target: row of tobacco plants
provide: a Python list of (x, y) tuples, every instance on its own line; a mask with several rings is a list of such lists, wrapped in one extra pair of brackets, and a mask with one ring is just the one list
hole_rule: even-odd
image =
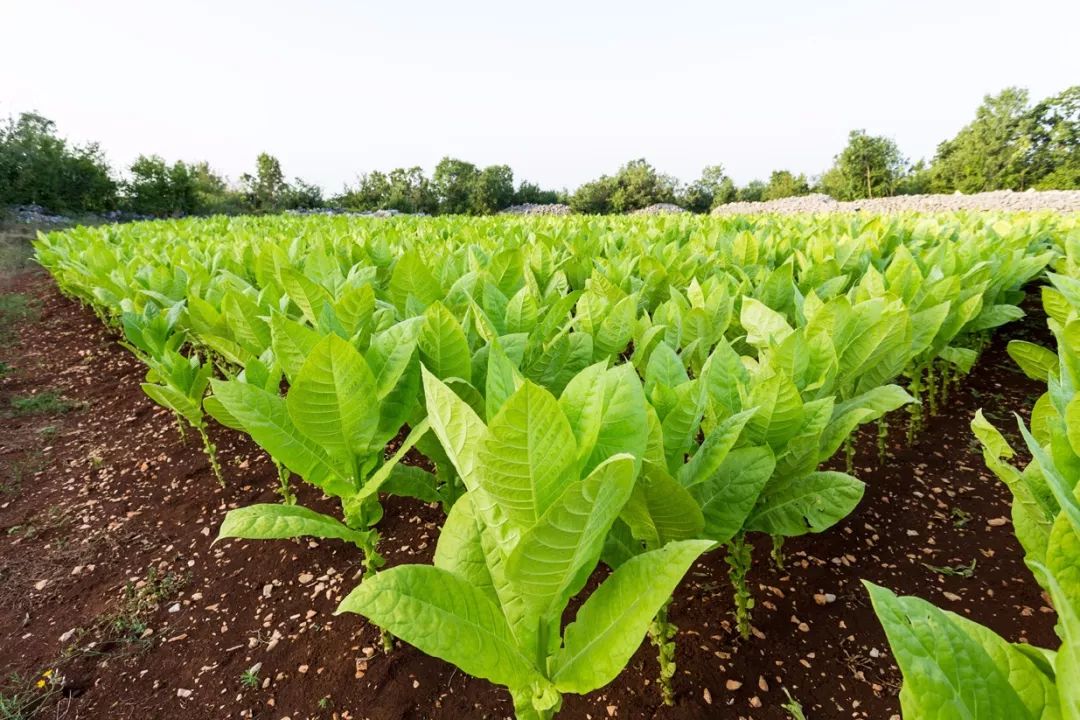
[(1018, 427), (1032, 459), (1022, 470), (1008, 461), (1017, 454), (1002, 434), (978, 412), (971, 429), (982, 444), (985, 464), (1008, 486), (1013, 496), (1012, 519), (1027, 565), (1055, 608), (1060, 649), (1042, 649), (1023, 643), (1011, 643), (977, 623), (913, 597), (897, 597), (888, 590), (868, 584), (870, 595), (906, 681), (900, 696), (904, 717), (991, 720), (1080, 720), (1080, 485), (1080, 260), (1080, 232), (1069, 233), (1041, 297), (1058, 352), (1023, 341), (1012, 341), (1007, 351), (1028, 376), (1047, 383), (1047, 390), (1034, 405), (1029, 428), (1017, 417)]
[[(672, 702), (676, 630), (666, 611), (681, 578), (701, 554), (725, 548), (738, 630), (748, 635), (754, 598), (746, 579), (753, 558), (749, 534), (770, 536), (775, 562), (782, 562), (784, 538), (825, 531), (854, 510), (865, 488), (851, 473), (852, 435), (860, 425), (903, 421), (911, 436), (973, 363), (992, 329), (1020, 316), (1021, 289), (1055, 259), (1076, 221), (1049, 215), (892, 216), (888, 217), (738, 218), (216, 218), (73, 230), (38, 238), (36, 255), (65, 291), (93, 308), (149, 367), (144, 390), (198, 435), (220, 480), (226, 483), (207, 430), (209, 418), (251, 436), (279, 469), (281, 502), (232, 510), (221, 524), (220, 537), (270, 539), (315, 536), (354, 544), (364, 564), (363, 578), (338, 609), (361, 614), (381, 628), (387, 653), (395, 636), (472, 674), (509, 688), (519, 718), (552, 718), (566, 693), (588, 693), (615, 678), (648, 633), (657, 650), (663, 701)], [(382, 566), (378, 527), (387, 493), (441, 504), (446, 516), (432, 565)], [(291, 487), (299, 478), (340, 501), (338, 517), (299, 506)], [(565, 626), (562, 613), (601, 563), (612, 569)], [(837, 452), (847, 452), (848, 473), (818, 469)], [(424, 467), (402, 461), (413, 451), (427, 457)]]

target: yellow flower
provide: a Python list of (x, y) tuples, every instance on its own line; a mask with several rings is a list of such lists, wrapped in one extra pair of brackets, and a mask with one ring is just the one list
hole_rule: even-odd
[(36, 684), (37, 688), (42, 688), (45, 686), (46, 682), (44, 679), (39, 679)]
[(49, 669), (44, 672), (42, 677), (47, 679), (51, 677), (53, 675), (54, 671), (53, 669)]

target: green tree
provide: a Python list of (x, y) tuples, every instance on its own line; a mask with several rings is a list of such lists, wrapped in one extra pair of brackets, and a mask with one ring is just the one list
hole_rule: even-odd
[(611, 197), (611, 207), (614, 212), (623, 213), (643, 208), (656, 203), (674, 203), (677, 184), (674, 178), (659, 173), (645, 159), (641, 158), (626, 163), (615, 176), (616, 189)]
[(254, 210), (261, 212), (273, 211), (277, 209), (286, 185), (284, 175), (279, 160), (275, 157), (266, 153), (261, 153), (256, 160), (256, 171), (254, 175), (247, 174), (241, 175), (241, 181), (246, 190), (250, 204)]
[(438, 201), (439, 211), (444, 214), (467, 214), (470, 210), (470, 199), (476, 179), (479, 173), (477, 167), (472, 163), (448, 157), (444, 157), (437, 165), (433, 173), (432, 184)]
[(397, 168), (391, 171), (388, 178), (388, 192), (382, 207), (388, 209), (393, 209), (407, 213), (417, 213), (434, 214), (438, 212), (438, 200), (431, 184), (419, 166), (408, 168)]
[(583, 184), (569, 197), (569, 205), (574, 212), (589, 214), (604, 214), (612, 212), (612, 198), (617, 189), (616, 179), (605, 175), (595, 180)]
[(635, 159), (623, 165), (614, 177), (604, 175), (596, 180), (584, 184), (576, 190), (569, 200), (570, 207), (578, 212), (594, 214), (614, 212), (619, 213), (628, 212), (658, 203), (676, 203), (677, 181), (672, 177), (658, 173), (645, 159)]
[(1031, 110), (1030, 117), (1031, 147), (1029, 165), (1029, 181), (1038, 189), (1080, 189), (1080, 86), (1072, 86), (1061, 93), (1040, 102)]
[(767, 184), (760, 180), (752, 180), (745, 186), (737, 190), (736, 196), (736, 200), (742, 202), (758, 202), (763, 200)]
[(987, 95), (978, 109), (974, 120), (959, 131), (955, 137), (939, 144), (932, 166), (934, 190), (940, 192), (958, 191), (969, 193), (1003, 189), (1024, 190), (1030, 185), (1028, 162), (1033, 149), (1031, 112), (1028, 107), (1028, 92), (1022, 88), (1010, 87), (993, 96)]
[(737, 192), (733, 181), (727, 175), (722, 165), (712, 165), (704, 168), (700, 177), (696, 180), (678, 191), (676, 197), (676, 203), (689, 211), (701, 213), (707, 212), (717, 205), (733, 201)]
[(439, 209), (439, 202), (431, 183), (419, 166), (409, 168), (396, 168), (387, 173), (376, 171), (361, 175), (355, 188), (347, 188), (343, 194), (333, 199), (334, 203), (354, 210), (369, 211), (385, 209), (391, 209), (406, 213), (416, 213), (435, 214)]
[(513, 174), (510, 167), (506, 165), (487, 166), (474, 176), (469, 192), (469, 209), (471, 213), (480, 215), (492, 214), (509, 206), (513, 202), (514, 192)]
[(810, 190), (809, 184), (805, 175), (801, 174), (797, 176), (787, 170), (778, 170), (771, 173), (769, 181), (763, 192), (763, 200), (772, 200), (809, 194)]
[(384, 209), (386, 200), (390, 194), (390, 182), (388, 176), (379, 170), (359, 175), (356, 187), (346, 186), (342, 194), (333, 199), (333, 203), (340, 205), (351, 210), (364, 211)]
[(206, 161), (189, 165), (189, 170), (195, 186), (196, 208), (195, 213), (208, 215), (223, 214), (239, 214), (249, 211), (243, 192), (230, 187), (226, 179), (214, 171)]
[(905, 175), (906, 163), (894, 141), (884, 136), (870, 136), (863, 130), (853, 130), (849, 135), (848, 144), (835, 159), (834, 166), (822, 176), (820, 184), (823, 191), (839, 200), (850, 200), (894, 195), (900, 179)]
[(296, 178), (293, 183), (286, 184), (279, 194), (276, 206), (281, 209), (307, 209), (320, 208), (325, 206), (321, 188), (315, 185), (306, 182), (300, 178)]
[(0, 204), (35, 204), (57, 212), (99, 212), (114, 209), (117, 203), (117, 184), (98, 145), (72, 146), (57, 135), (55, 123), (37, 113), (23, 113), (17, 119), (9, 118), (6, 124), (0, 126)]
[(916, 163), (900, 178), (895, 189), (895, 195), (905, 195), (926, 194), (932, 192), (933, 178), (931, 169), (923, 159)]
[(537, 184), (526, 181), (522, 181), (514, 194), (511, 204), (554, 204), (565, 200), (558, 191), (552, 190), (544, 190)]
[(185, 163), (179, 161), (170, 166), (167, 162), (157, 155), (144, 156), (140, 155), (130, 167), (131, 179), (124, 184), (127, 205), (133, 212), (161, 217), (190, 214), (196, 211), (198, 204), (197, 183)]

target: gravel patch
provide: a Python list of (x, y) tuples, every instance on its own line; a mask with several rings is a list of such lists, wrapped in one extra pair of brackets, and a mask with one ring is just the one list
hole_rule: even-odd
[(840, 202), (822, 193), (762, 202), (738, 202), (721, 205), (711, 211), (713, 215), (774, 213), (783, 214), (826, 213), (841, 212), (894, 213), (911, 211), (924, 212), (944, 212), (964, 210), (983, 210), (1080, 212), (1080, 190), (1062, 191), (1033, 191), (1015, 192), (1011, 189), (966, 195), (961, 193), (896, 196), (844, 202)]
[(568, 205), (555, 203), (553, 204), (546, 204), (524, 203), (526, 204), (515, 205), (502, 210), (500, 214), (525, 215), (568, 215), (572, 213), (571, 209)]
[(630, 212), (631, 215), (647, 215), (670, 214), (676, 214), (689, 212), (687, 210), (677, 205), (669, 203), (658, 203)]

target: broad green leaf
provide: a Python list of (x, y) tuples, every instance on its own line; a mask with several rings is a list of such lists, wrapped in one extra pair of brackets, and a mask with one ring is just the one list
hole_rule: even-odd
[(767, 442), (776, 452), (781, 452), (784, 446), (799, 430), (803, 417), (803, 402), (797, 388), (787, 375), (774, 374), (752, 384), (748, 405), (757, 407), (757, 411), (746, 426), (747, 436), (753, 443)]
[(385, 398), (391, 394), (399, 384), (401, 378), (410, 368), (422, 322), (419, 318), (413, 318), (395, 324), (373, 335), (368, 349), (365, 354), (365, 359), (375, 379), (377, 393), (380, 399)]
[(320, 321), (323, 316), (325, 307), (332, 305), (332, 298), (327, 290), (304, 275), (290, 268), (282, 268), (279, 274), (283, 289), (289, 297), (301, 311), (308, 323), (315, 327), (319, 327)]
[(441, 529), (434, 556), (434, 565), (456, 575), (478, 589), (488, 592), (493, 602), (497, 603), (498, 599), (485, 554), (471, 494), (465, 494), (453, 505)]
[(713, 545), (709, 541), (690, 540), (672, 543), (632, 558), (616, 569), (584, 603), (564, 633), (564, 644), (553, 659), (551, 678), (561, 692), (586, 693), (605, 685), (616, 677), (639, 646), (656, 612), (671, 596), (675, 588), (696, 559)]
[(696, 440), (706, 407), (707, 397), (704, 387), (700, 385), (700, 380), (696, 379), (678, 386), (676, 393), (676, 405), (663, 417), (662, 424), (664, 452), (670, 470), (675, 471), (683, 465), (686, 460), (685, 456), (691, 449)]
[(444, 500), (438, 484), (438, 477), (420, 467), (398, 463), (392, 467), (388, 477), (382, 484), (381, 491), (389, 495), (414, 498), (426, 503), (436, 503)]
[(565, 486), (566, 476), (576, 461), (577, 448), (570, 425), (555, 399), (550, 393), (527, 380), (506, 402), (496, 416), (488, 423), (488, 433), (480, 442), (477, 467), (485, 490), (506, 512), (512, 521), (520, 528), (530, 528), (557, 499)]
[(645, 373), (645, 392), (651, 394), (653, 387), (658, 384), (671, 388), (675, 388), (690, 380), (682, 361), (671, 347), (666, 342), (660, 342), (652, 351)]
[(605, 390), (607, 384), (606, 367), (607, 361), (602, 361), (588, 367), (573, 378), (565, 387), (559, 398), (559, 403), (572, 429), (578, 448), (578, 467), (583, 469), (593, 451), (600, 433), (603, 417)]
[(748, 297), (743, 297), (740, 319), (740, 323), (747, 332), (746, 343), (758, 348), (766, 348), (772, 345), (777, 345), (787, 338), (793, 331), (784, 316), (755, 299)]
[(721, 340), (710, 356), (703, 370), (702, 379), (706, 386), (710, 402), (721, 411), (724, 416), (734, 414), (743, 409), (741, 390), (750, 380), (740, 357), (726, 341)]
[(1033, 462), (1037, 463), (1047, 484), (1060, 508), (1072, 524), (1076, 532), (1080, 535), (1080, 502), (1075, 495), (1075, 483), (1071, 482), (1074, 478), (1066, 478), (1061, 473), (1051, 457), (1047, 454), (1046, 450), (1035, 441), (1019, 416), (1017, 414), (1016, 418), (1021, 433), (1033, 458)]
[(679, 469), (677, 476), (680, 482), (687, 487), (703, 482), (712, 477), (724, 461), (738, 440), (745, 426), (757, 408), (753, 408), (727, 418), (708, 434), (688, 462)]
[(1034, 380), (1045, 382), (1050, 373), (1056, 371), (1058, 364), (1058, 356), (1050, 350), (1030, 342), (1017, 340), (1008, 342), (1007, 351), (1010, 356), (1027, 376)]
[(375, 295), (373, 287), (369, 284), (351, 287), (344, 291), (334, 304), (334, 313), (350, 336), (355, 335), (371, 322), (375, 306)]
[(194, 426), (200, 424), (202, 420), (202, 412), (199, 404), (180, 391), (170, 386), (142, 382), (141, 387), (145, 394), (159, 405), (177, 413)]
[(775, 462), (771, 449), (766, 446), (738, 448), (730, 452), (720, 466), (701, 482), (690, 488), (691, 493), (700, 506), (704, 521), (704, 536), (717, 542), (728, 542), (742, 529), (774, 470)]
[(535, 607), (541, 616), (560, 612), (569, 598), (580, 591), (597, 562), (607, 534), (629, 497), (634, 485), (634, 461), (630, 455), (618, 455), (598, 466), (587, 478), (569, 485), (557, 503), (551, 506), (532, 529), (525, 533), (506, 563), (507, 577), (517, 584), (528, 603)]
[(210, 395), (203, 399), (203, 408), (205, 412), (216, 420), (220, 424), (233, 430), (241, 432), (245, 432), (244, 426), (238, 421), (230, 415), (217, 397)]
[(891, 647), (904, 675), (901, 704), (905, 717), (943, 720), (1039, 720), (1043, 708), (1027, 707), (1010, 682), (1011, 671), (1032, 676), (1022, 678), (1027, 682), (1037, 682), (1041, 674), (1028, 659), (1025, 669), (1023, 654), (1001, 648), (1004, 655), (1016, 662), (1016, 668), (999, 666), (978, 640), (972, 637), (953, 620), (954, 616), (918, 598), (901, 598), (882, 588), (866, 582), (876, 612), (885, 629)]
[(444, 380), (454, 377), (466, 380), (471, 380), (471, 354), (467, 340), (461, 326), (446, 307), (437, 302), (429, 307), (425, 314), (425, 322), (419, 336), (418, 342), (422, 362), (433, 374)]
[[(1072, 607), (1072, 612), (1080, 615), (1080, 540), (1080, 535), (1064, 513), (1060, 513), (1054, 521), (1050, 533), (1044, 562), (1040, 560), (1054, 577), (1062, 591), (1065, 599)], [(1046, 590), (1050, 589), (1043, 578), (1039, 578)], [(1060, 618), (1064, 609), (1055, 605)]]
[(256, 504), (228, 511), (222, 522), (217, 539), (233, 538), (254, 539), (286, 539), (307, 536), (325, 539), (339, 539), (351, 542), (360, 547), (366, 547), (371, 541), (371, 533), (353, 530), (334, 518), (298, 505), (274, 504)]
[(603, 387), (603, 403), (600, 418), (600, 425), (590, 455), (582, 467), (582, 473), (588, 473), (608, 458), (620, 453), (628, 453), (634, 457), (635, 467), (639, 466), (645, 451), (648, 438), (647, 403), (641, 383), (631, 364), (622, 364), (606, 371)]
[(236, 381), (212, 380), (213, 395), (234, 421), (242, 426), (249, 436), (273, 458), (301, 477), (332, 495), (343, 497), (355, 491), (355, 486), (334, 463), (322, 447), (310, 440), (296, 428), (289, 416), (285, 399), (252, 385)]
[(625, 350), (631, 339), (636, 310), (636, 297), (632, 295), (621, 300), (604, 316), (594, 337), (594, 355), (597, 359), (615, 356)]
[(409, 297), (415, 298), (422, 306), (426, 307), (437, 301), (442, 295), (442, 289), (427, 267), (415, 251), (409, 251), (401, 255), (394, 268), (389, 285), (389, 294), (400, 311), (405, 309)]
[(800, 478), (783, 477), (775, 479), (766, 486), (747, 522), (747, 529), (787, 537), (793, 537), (812, 532), (820, 532), (827, 529), (851, 513), (861, 500), (865, 487), (862, 482), (847, 474), (833, 471), (819, 471)]
[(379, 469), (367, 479), (355, 497), (359, 499), (376, 495), (391, 476), (393, 470), (404, 457), (429, 430), (429, 420), (425, 418), (412, 429), (391, 457), (387, 459)]
[(1035, 569), (1043, 578), (1058, 615), (1058, 630), (1062, 640), (1062, 644), (1055, 659), (1055, 668), (1062, 708), (1062, 717), (1066, 720), (1072, 720), (1080, 716), (1080, 684), (1076, 683), (1080, 675), (1080, 617), (1077, 610), (1080, 605), (1080, 599), (1075, 595), (1076, 587), (1063, 587), (1052, 570), (1036, 564)]
[(968, 332), (978, 332), (992, 329), (1024, 317), (1025, 312), (1015, 305), (1001, 304), (997, 305), (984, 306), (978, 316), (964, 329)]
[(891, 384), (877, 387), (845, 401), (837, 403), (834, 407), (833, 417), (837, 417), (853, 409), (860, 408), (870, 411), (869, 420), (876, 419), (905, 405), (916, 400), (908, 392), (898, 385)]
[(286, 376), (290, 381), (294, 381), (306, 359), (321, 338), (315, 330), (280, 313), (273, 312), (270, 319), (271, 335), (271, 344), (276, 361), (280, 364)]
[(705, 522), (701, 510), (693, 496), (661, 467), (646, 465), (621, 516), (631, 530), (634, 537), (644, 542), (650, 547), (657, 547), (674, 540), (682, 540), (700, 537)]
[(441, 568), (421, 565), (405, 565), (386, 570), (366, 579), (342, 601), (336, 612), (356, 612), (429, 655), (449, 662), (468, 674), (510, 687), (526, 687), (541, 677), (531, 662), (520, 650), (500, 609), (483, 590), (476, 588), (466, 580)]
[(489, 350), (485, 383), (485, 416), (492, 419), (505, 402), (521, 385), (523, 379), (517, 368), (498, 344), (489, 345)]
[(482, 440), (487, 434), (487, 428), (471, 407), (426, 368), (421, 368), (428, 416), (431, 428), (454, 467), (470, 491), (480, 487), (476, 476), (477, 452)]
[(373, 445), (378, 430), (379, 412), (375, 379), (362, 356), (350, 343), (333, 334), (322, 339), (313, 349), (295, 379), (286, 399), (289, 414), (294, 423), (307, 437), (326, 448), (330, 453), (345, 456), (367, 454), (377, 449)]
[(939, 357), (944, 360), (953, 364), (963, 373), (970, 372), (977, 358), (976, 352), (969, 348), (963, 348), (952, 346), (943, 347), (939, 352)]

